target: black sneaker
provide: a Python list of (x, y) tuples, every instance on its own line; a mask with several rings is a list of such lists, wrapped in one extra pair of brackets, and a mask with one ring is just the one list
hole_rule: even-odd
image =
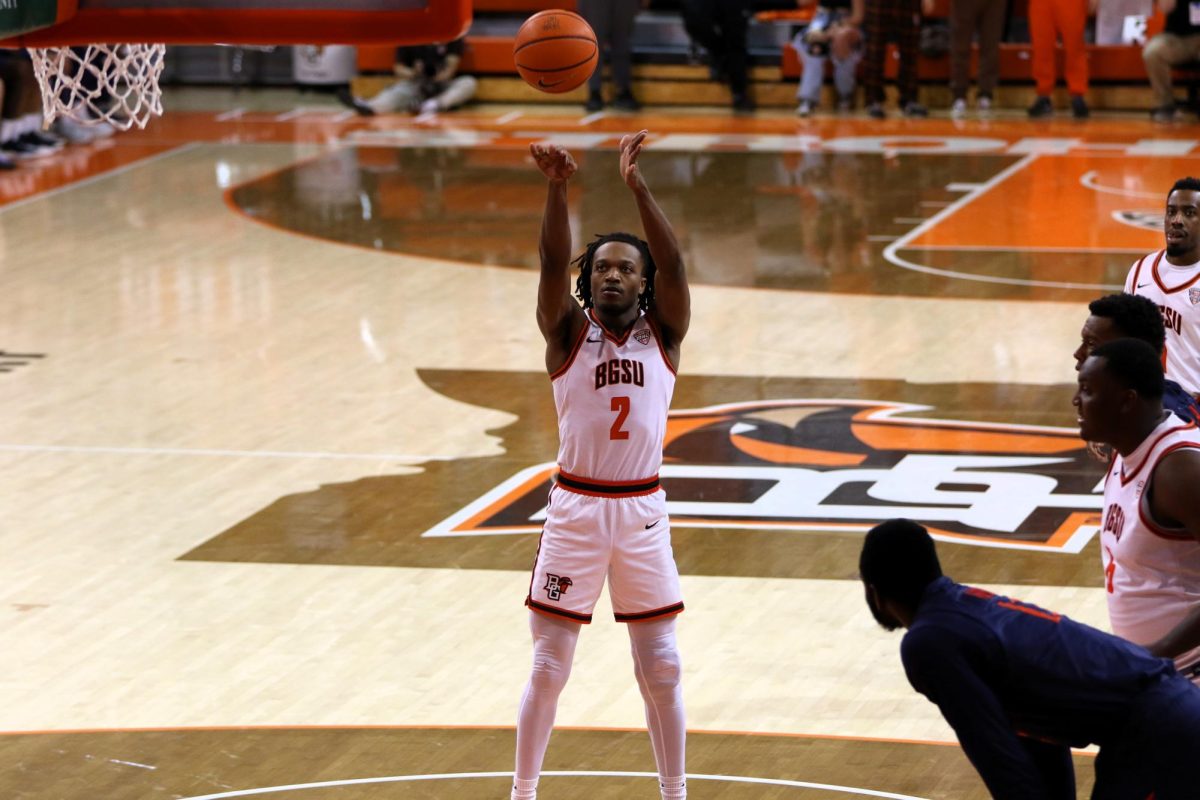
[(919, 103), (914, 101), (910, 101), (902, 105), (902, 111), (904, 116), (912, 118), (924, 118), (928, 117), (928, 111), (926, 107)]
[(1073, 117), (1077, 119), (1084, 119), (1088, 117), (1090, 113), (1089, 108), (1083, 96), (1079, 95), (1073, 95), (1070, 99)]
[(619, 92), (614, 99), (612, 105), (614, 109), (621, 111), (636, 112), (641, 110), (641, 105), (628, 89)]
[(22, 137), (35, 145), (52, 149), (56, 151), (64, 147), (66, 142), (64, 138), (47, 131), (30, 131)]
[(1042, 118), (1051, 116), (1053, 113), (1053, 108), (1050, 98), (1045, 96), (1039, 96), (1031, 106), (1027, 109), (1027, 113), (1030, 118)]
[(585, 104), (585, 110), (589, 112), (596, 112), (601, 111), (604, 107), (604, 102), (601, 93), (598, 91), (590, 91), (588, 98)]
[(56, 151), (52, 148), (37, 145), (22, 136), (0, 143), (0, 151), (9, 157), (18, 161), (44, 157), (51, 155)]
[(881, 120), (886, 118), (886, 113), (881, 103), (874, 102), (867, 105), (867, 114), (872, 118)]
[(353, 110), (358, 114), (362, 116), (375, 116), (375, 111), (363, 101), (352, 94), (348, 88), (341, 88), (336, 93), (336, 97), (340, 102)]
[(1179, 120), (1179, 111), (1175, 104), (1171, 104), (1151, 109), (1150, 114), (1152, 121), (1163, 123), (1171, 123)]
[(755, 105), (752, 99), (746, 94), (734, 94), (732, 100), (731, 106), (735, 113), (751, 113), (755, 111)]

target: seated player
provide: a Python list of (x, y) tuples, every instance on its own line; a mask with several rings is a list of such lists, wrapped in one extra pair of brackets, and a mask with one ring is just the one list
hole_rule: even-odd
[[(853, 107), (853, 98), (856, 87), (856, 71), (862, 56), (862, 24), (865, 12), (865, 0), (821, 0), (810, 24), (794, 37), (793, 44), (802, 61), (803, 69), (797, 94), (799, 102), (797, 115), (808, 117), (820, 104), (826, 60), (832, 58), (838, 110), (846, 111)], [(801, 5), (811, 4), (812, 0), (801, 0)]]
[(339, 100), (364, 116), (387, 113), (406, 112), (427, 114), (454, 109), (466, 103), (474, 97), (478, 83), (473, 76), (457, 74), (463, 51), (463, 40), (459, 39), (449, 43), (398, 47), (394, 69), (397, 81), (370, 99), (355, 98), (347, 89), (338, 93)]
[(923, 526), (909, 520), (893, 519), (874, 527), (866, 537), (860, 559), (860, 572), (871, 614), (886, 630), (908, 629), (901, 643), (901, 658), (911, 686), (938, 706), (993, 797), (999, 800), (1076, 800), (1071, 747), (1099, 744), (1093, 800), (1175, 800), (1195, 800), (1200, 782), (1200, 690), (1178, 675), (1170, 661), (1154, 657), (1139, 646), (1045, 610), (955, 582), (943, 575), (933, 540)]

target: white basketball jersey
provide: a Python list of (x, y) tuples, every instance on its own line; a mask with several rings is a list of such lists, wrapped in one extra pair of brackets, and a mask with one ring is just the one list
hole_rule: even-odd
[(1162, 314), (1166, 334), (1165, 365), (1166, 377), (1179, 383), (1188, 392), (1194, 394), (1200, 390), (1200, 263), (1182, 267), (1172, 265), (1165, 259), (1165, 251), (1157, 251), (1142, 258), (1131, 267), (1123, 291), (1148, 298), (1158, 305)]
[[(1181, 530), (1166, 529), (1152, 521), (1145, 490), (1162, 458), (1168, 453), (1181, 448), (1200, 448), (1200, 433), (1194, 423), (1185, 423), (1173, 414), (1166, 418), (1127, 459), (1117, 454), (1105, 480), (1104, 495), (1105, 510), (1101, 535), (1101, 549), (1110, 618), (1114, 633), (1138, 644), (1148, 645), (1172, 630), (1200, 602), (1200, 542)], [(1182, 671), (1200, 660), (1200, 647), (1178, 656), (1175, 664)]]
[(576, 477), (608, 482), (628, 482), (657, 477), (660, 466), (668, 412), (676, 377), (654, 324), (643, 313), (621, 339), (616, 337), (599, 323), (589, 308), (586, 323), (564, 366), (551, 376), (558, 416), (560, 445), (557, 463), (562, 471)]

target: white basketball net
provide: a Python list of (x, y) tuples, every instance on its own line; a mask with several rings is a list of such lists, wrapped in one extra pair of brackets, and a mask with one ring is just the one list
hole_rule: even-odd
[(133, 126), (144, 128), (150, 117), (162, 115), (160, 76), (164, 66), (165, 44), (124, 44), (112, 45), (95, 44), (82, 47), (28, 48), (42, 95), (44, 124), (48, 126), (58, 117), (65, 116), (84, 125), (105, 122), (125, 131)]

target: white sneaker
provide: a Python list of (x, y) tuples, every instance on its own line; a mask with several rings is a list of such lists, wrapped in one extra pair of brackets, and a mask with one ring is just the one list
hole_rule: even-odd
[(419, 114), (432, 114), (439, 111), (439, 105), (436, 98), (429, 98), (421, 103), (419, 107)]
[(795, 113), (801, 117), (807, 117), (811, 115), (815, 107), (815, 103), (811, 100), (801, 99)]
[(964, 117), (967, 111), (967, 107), (966, 100), (962, 98), (958, 98), (953, 101), (950, 112), (953, 118), (960, 118)]
[(987, 114), (991, 112), (993, 105), (992, 99), (987, 96), (981, 96), (977, 98), (976, 106), (978, 111), (982, 114)]

